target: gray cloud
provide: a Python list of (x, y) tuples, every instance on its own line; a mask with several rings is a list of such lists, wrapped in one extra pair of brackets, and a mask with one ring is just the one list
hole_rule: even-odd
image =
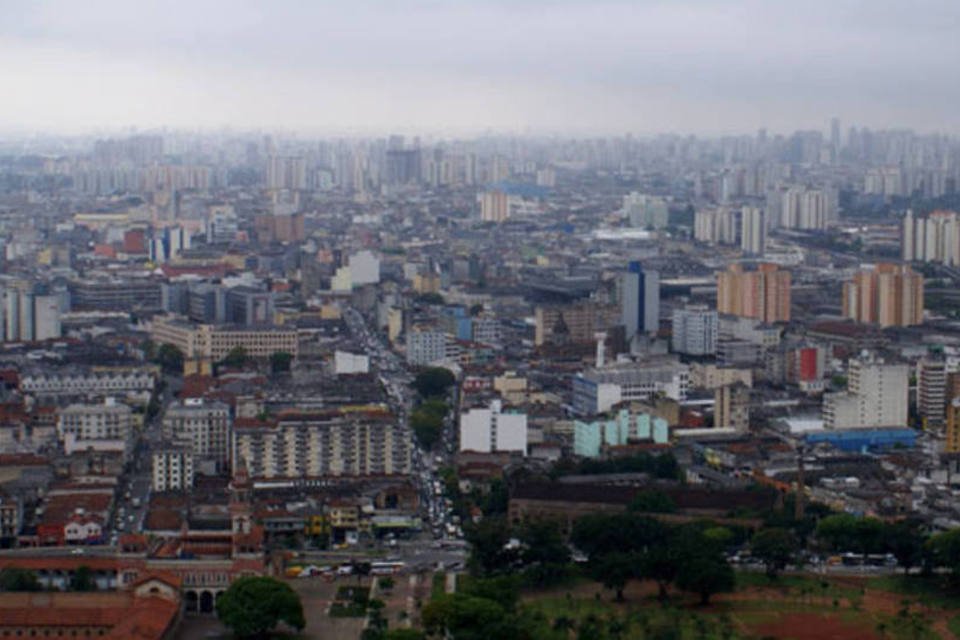
[(960, 130), (960, 85), (955, 79), (960, 52), (960, 2), (757, 1), (505, 1), (451, 0), (440, 2), (185, 2), (64, 1), (35, 3), (0, 0), (0, 81), (9, 93), (0, 103), (0, 120), (27, 126), (77, 129), (121, 124), (191, 126), (266, 126), (316, 130), (405, 128), (431, 130), (524, 129), (579, 132), (748, 131), (762, 125), (774, 128), (821, 127), (831, 115), (875, 126), (912, 126), (925, 130)]

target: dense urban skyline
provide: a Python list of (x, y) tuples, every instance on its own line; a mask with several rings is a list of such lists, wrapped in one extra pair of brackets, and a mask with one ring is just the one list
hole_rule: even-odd
[(352, 3), (348, 4), (256, 3), (4, 3), (9, 19), (0, 28), (1, 81), (6, 90), (0, 117), (8, 129), (72, 132), (126, 127), (283, 128), (313, 133), (411, 131), (459, 134), (487, 131), (580, 134), (684, 132), (712, 134), (751, 131), (761, 126), (776, 131), (821, 127), (831, 115), (872, 127), (904, 126), (924, 131), (960, 131), (960, 118), (952, 107), (960, 97), (960, 87), (949, 81), (960, 46), (951, 35), (960, 20), (960, 7), (948, 2), (913, 4), (840, 2), (785, 3), (607, 2)]

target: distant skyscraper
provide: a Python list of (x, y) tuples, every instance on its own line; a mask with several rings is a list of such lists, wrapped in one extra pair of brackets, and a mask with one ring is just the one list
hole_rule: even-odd
[(660, 229), (668, 225), (668, 207), (666, 201), (660, 197), (633, 192), (623, 198), (623, 214), (632, 227)]
[(695, 240), (709, 244), (736, 244), (736, 228), (734, 211), (725, 207), (709, 209), (703, 209), (695, 211), (694, 228), (694, 236)]
[(864, 267), (843, 285), (843, 315), (857, 322), (878, 324), (883, 327), (894, 326), (909, 326), (923, 323), (923, 305), (924, 285), (922, 275), (915, 273), (909, 266), (885, 263)]
[(745, 271), (741, 265), (733, 264), (725, 271), (717, 274), (718, 293), (717, 298), (717, 309), (721, 313), (757, 319), (767, 323), (782, 322), (789, 322), (791, 297), (790, 293), (791, 279), (790, 273), (772, 264), (762, 264), (754, 271)]
[(626, 331), (626, 336), (629, 340), (639, 333), (655, 333), (659, 328), (659, 273), (651, 270), (644, 270), (639, 262), (631, 262), (626, 273), (622, 277), (622, 305), (623, 321)]
[(741, 249), (746, 253), (754, 255), (762, 255), (765, 250), (766, 233), (764, 212), (760, 208), (746, 206), (742, 208), (741, 219)]
[(829, 192), (824, 189), (812, 189), (804, 187), (791, 187), (782, 193), (782, 204), (780, 210), (781, 215), (780, 226), (787, 229), (820, 230), (826, 229), (836, 219), (837, 207), (835, 192)]

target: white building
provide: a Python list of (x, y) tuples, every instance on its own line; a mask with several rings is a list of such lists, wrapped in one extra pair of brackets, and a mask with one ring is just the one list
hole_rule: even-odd
[(639, 362), (592, 370), (582, 373), (573, 379), (573, 410), (580, 415), (594, 415), (604, 413), (620, 402), (647, 401), (655, 394), (662, 394), (676, 400), (685, 400), (690, 386), (689, 368), (675, 359), (666, 357), (658, 357)]
[(21, 375), (19, 388), (22, 393), (40, 397), (59, 397), (98, 395), (133, 396), (149, 399), (155, 383), (154, 371), (149, 368), (98, 368), (91, 370), (79, 368), (47, 370), (41, 369), (27, 372)]
[(369, 284), (377, 284), (380, 280), (380, 260), (370, 251), (364, 250), (350, 256), (348, 260), (348, 266), (353, 287)]
[(791, 187), (782, 194), (780, 227), (791, 229), (818, 230), (824, 230), (837, 219), (837, 204), (835, 192), (822, 189), (815, 189), (804, 187)]
[(755, 207), (746, 206), (742, 208), (741, 217), (741, 250), (748, 254), (759, 255), (763, 255), (765, 250), (766, 237), (765, 216), (762, 209)]
[(690, 355), (712, 355), (716, 353), (717, 345), (719, 321), (717, 312), (709, 309), (705, 306), (693, 306), (682, 309), (674, 309), (672, 319), (672, 348), (674, 352)]
[(369, 372), (369, 358), (367, 355), (357, 354), (337, 350), (335, 353), (334, 362), (335, 374), (340, 375), (365, 374)]
[(867, 356), (853, 359), (849, 361), (847, 391), (825, 394), (823, 405), (824, 428), (833, 429), (872, 427), (905, 427), (908, 420), (908, 391), (909, 367), (903, 364), (886, 364), (883, 360)]
[(448, 337), (446, 333), (438, 331), (412, 331), (407, 334), (406, 345), (407, 350), (406, 357), (408, 363), (414, 366), (423, 366), (443, 360), (447, 357), (447, 350)]
[(736, 222), (734, 212), (726, 207), (708, 209), (700, 209), (695, 212), (694, 223), (694, 236), (695, 240), (709, 244), (734, 244), (736, 240)]
[(187, 447), (169, 446), (154, 451), (152, 457), (152, 488), (153, 492), (178, 491), (187, 491), (193, 487), (194, 477), (193, 455)]
[(501, 400), (492, 401), (490, 409), (474, 408), (460, 416), (460, 451), (471, 451), (487, 453), (494, 452), (519, 452), (526, 455), (527, 447), (527, 415), (518, 413), (503, 413)]
[(230, 459), (231, 423), (228, 406), (220, 402), (207, 402), (201, 399), (187, 399), (180, 403), (174, 403), (167, 408), (163, 420), (164, 436), (174, 442), (183, 444), (190, 448), (198, 463), (205, 461), (214, 468), (211, 471), (227, 469)]
[(57, 433), (65, 452), (69, 455), (78, 451), (92, 450), (110, 452), (129, 453), (132, 442), (133, 430), (133, 416), (130, 407), (115, 402), (113, 398), (107, 398), (103, 404), (92, 405), (82, 404), (72, 404), (60, 410), (58, 414)]
[(666, 200), (661, 197), (644, 194), (636, 192), (624, 196), (622, 213), (632, 227), (660, 229), (666, 227), (668, 223), (669, 210)]

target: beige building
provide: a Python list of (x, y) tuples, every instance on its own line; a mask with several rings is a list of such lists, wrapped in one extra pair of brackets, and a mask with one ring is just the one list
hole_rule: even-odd
[(535, 345), (540, 346), (557, 342), (582, 343), (592, 343), (596, 341), (595, 334), (620, 323), (620, 309), (614, 306), (600, 305), (591, 301), (587, 301), (565, 306), (538, 306), (535, 310)]
[(713, 364), (692, 363), (690, 371), (690, 383), (692, 387), (713, 390), (721, 387), (739, 383), (752, 388), (752, 371), (746, 368), (724, 367)]
[(285, 413), (273, 422), (238, 420), (234, 430), (235, 450), (234, 465), (243, 461), (252, 477), (267, 479), (296, 479), (332, 476), (366, 476), (405, 475), (411, 472), (410, 437), (389, 412), (376, 409), (362, 412)]
[(222, 360), (233, 348), (242, 347), (250, 357), (265, 358), (277, 352), (287, 352), (296, 357), (299, 351), (299, 340), (297, 331), (293, 329), (264, 328), (260, 329), (248, 328), (219, 327), (212, 325), (195, 325), (181, 318), (173, 316), (154, 318), (150, 328), (151, 339), (158, 344), (170, 344), (178, 348), (188, 358), (206, 358), (214, 360)]
[(68, 455), (78, 451), (95, 450), (128, 453), (132, 442), (134, 420), (131, 408), (126, 405), (116, 403), (113, 398), (108, 398), (101, 404), (73, 404), (60, 410), (58, 415), (57, 432), (65, 451)]
[(886, 263), (879, 263), (862, 269), (843, 285), (843, 315), (857, 322), (875, 324), (885, 327), (894, 326), (909, 326), (923, 323), (923, 306), (924, 284), (922, 275), (915, 273), (909, 266)]
[(749, 427), (749, 413), (750, 389), (740, 383), (720, 387), (715, 390), (714, 426), (718, 428), (733, 428), (741, 432), (747, 431)]
[(773, 264), (760, 264), (756, 270), (747, 271), (739, 264), (732, 264), (726, 271), (717, 273), (717, 309), (719, 313), (757, 319), (769, 323), (790, 322), (791, 286), (791, 278), (790, 273)]

